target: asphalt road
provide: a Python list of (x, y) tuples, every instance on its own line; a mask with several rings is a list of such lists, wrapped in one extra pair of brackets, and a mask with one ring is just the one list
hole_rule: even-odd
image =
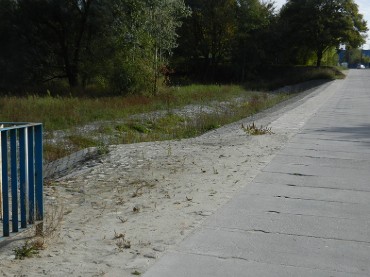
[(168, 252), (143, 275), (147, 277), (265, 276), (370, 276), (370, 70), (350, 70), (346, 79), (332, 82), (327, 89), (315, 95), (317, 110), (296, 127), (298, 132), (252, 182), (239, 192), (237, 196), (212, 216), (198, 229), (189, 236), (175, 249)]

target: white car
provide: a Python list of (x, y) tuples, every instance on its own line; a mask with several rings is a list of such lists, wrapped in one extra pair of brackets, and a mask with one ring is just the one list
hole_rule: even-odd
[(365, 66), (362, 64), (358, 64), (357, 67), (357, 69), (365, 69)]

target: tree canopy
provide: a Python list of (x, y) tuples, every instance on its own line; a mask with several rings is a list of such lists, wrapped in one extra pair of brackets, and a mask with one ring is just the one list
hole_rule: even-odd
[[(139, 83), (138, 71), (143, 70), (143, 74), (151, 74), (153, 62), (156, 56), (155, 52), (160, 52), (162, 58), (169, 55), (176, 46), (176, 30), (181, 24), (182, 18), (187, 15), (188, 11), (182, 0), (152, 0), (148, 1), (130, 0), (114, 0), (110, 1), (100, 0), (20, 0), (16, 1), (8, 0), (0, 0), (0, 31), (2, 44), (0, 50), (0, 65), (4, 65), (0, 84), (3, 88), (12, 87), (14, 83), (26, 86), (45, 83), (57, 79), (67, 79), (69, 86), (73, 89), (87, 86), (92, 83), (104, 86), (109, 82), (112, 90), (123, 91), (132, 88), (132, 79), (136, 78), (135, 84)], [(145, 77), (141, 82), (145, 82), (149, 79)], [(15, 65), (10, 67), (5, 65)]]
[(317, 66), (320, 66), (324, 52), (332, 47), (339, 47), (340, 44), (346, 44), (354, 48), (358, 47), (364, 43), (364, 34), (367, 30), (366, 22), (358, 11), (358, 7), (353, 0), (289, 0), (282, 8), (280, 16), (281, 23), (286, 32), (285, 35), (290, 50), (294, 51), (298, 50), (307, 50), (312, 51), (316, 54), (317, 60)]
[(314, 58), (318, 67), (323, 62), (335, 64), (336, 49), (342, 44), (355, 48), (363, 44), (367, 26), (354, 0), (288, 0), (280, 12), (276, 12), (273, 1), (250, 0), (93, 0), (0, 0), (0, 92), (62, 90), (74, 93), (81, 91), (85, 93), (118, 94), (147, 92), (155, 94), (162, 74), (186, 75), (196, 81), (227, 82), (243, 82), (252, 79), (267, 67), (284, 64), (303, 65), (311, 64)]

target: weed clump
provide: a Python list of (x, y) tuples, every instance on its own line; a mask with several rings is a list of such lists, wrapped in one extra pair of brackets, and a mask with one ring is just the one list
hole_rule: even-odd
[(33, 256), (39, 254), (40, 246), (35, 242), (31, 242), (31, 244), (28, 240), (23, 246), (13, 249), (14, 255), (15, 253), (15, 259), (23, 260), (23, 259), (32, 257)]
[(242, 123), (242, 128), (247, 134), (252, 135), (259, 135), (270, 134), (274, 134), (271, 130), (271, 126), (270, 128), (261, 126), (260, 127), (256, 126), (254, 122), (251, 124), (246, 126), (246, 128)]
[(115, 231), (114, 238), (116, 241), (116, 246), (118, 250), (118, 251), (122, 252), (124, 249), (128, 249), (131, 248), (131, 242), (129, 241), (125, 238), (125, 234), (121, 233), (116, 233)]

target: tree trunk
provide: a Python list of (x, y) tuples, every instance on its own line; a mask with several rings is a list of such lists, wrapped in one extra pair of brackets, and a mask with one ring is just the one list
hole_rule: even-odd
[(321, 49), (317, 51), (317, 59), (316, 66), (318, 69), (321, 65), (321, 63), (323, 55), (323, 51)]
[(77, 70), (76, 70), (71, 69), (67, 70), (67, 72), (68, 81), (70, 88), (75, 88), (79, 86), (78, 77), (78, 75)]

